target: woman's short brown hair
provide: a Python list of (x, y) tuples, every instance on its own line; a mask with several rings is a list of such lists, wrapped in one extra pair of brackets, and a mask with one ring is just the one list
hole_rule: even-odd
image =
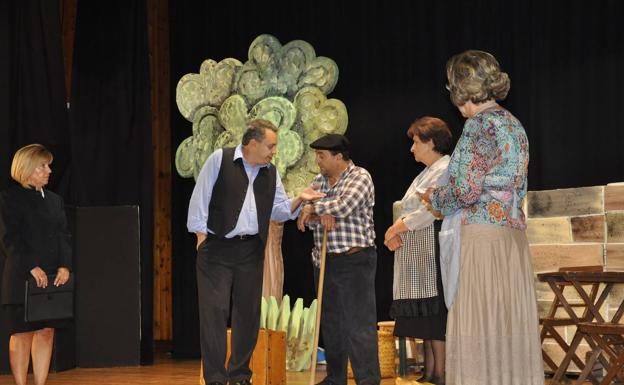
[(498, 61), (490, 54), (486, 52), (475, 50), (469, 50), (462, 53), (455, 55), (449, 59), (446, 66), (448, 83), (447, 88), (450, 92), (450, 96), (454, 105), (461, 106), (470, 101), (476, 104), (492, 99), (497, 100), (504, 100), (506, 97), (510, 88), (510, 80), (508, 74), (501, 71)]
[(426, 116), (418, 119), (412, 123), (407, 132), (408, 138), (413, 139), (414, 135), (418, 136), (421, 142), (427, 142), (432, 139), (434, 146), (433, 150), (443, 155), (451, 154), (451, 144), (452, 134), (447, 124), (442, 119)]
[(30, 144), (19, 149), (15, 154), (12, 161), (11, 170), (11, 177), (24, 187), (29, 187), (28, 180), (38, 166), (43, 162), (52, 162), (53, 158), (52, 153), (43, 146), (39, 144)]

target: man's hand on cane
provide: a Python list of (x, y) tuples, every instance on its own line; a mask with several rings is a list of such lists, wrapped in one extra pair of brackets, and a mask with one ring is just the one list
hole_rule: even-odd
[(305, 227), (308, 223), (318, 220), (318, 216), (315, 214), (314, 209), (312, 204), (306, 204), (301, 210), (298, 217), (297, 222), (297, 228), (302, 232), (306, 230)]
[(337, 227), (335, 218), (331, 215), (325, 214), (326, 215), (322, 215), (318, 218), (320, 218), (321, 225), (328, 231), (332, 231), (333, 230)]

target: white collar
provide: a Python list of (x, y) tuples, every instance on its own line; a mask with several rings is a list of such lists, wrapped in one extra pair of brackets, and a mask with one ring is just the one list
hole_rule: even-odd
[[(234, 161), (240, 158), (242, 159), (244, 163), (250, 165), (247, 161), (243, 156), (242, 148), (242, 144), (240, 144), (235, 148), (233, 160), (235, 160)], [(271, 163), (267, 163), (269, 164), (256, 165), (259, 167), (267, 167), (267, 168), (271, 166)]]
[(442, 168), (445, 168), (448, 164), (450, 160), (450, 156), (448, 155), (444, 155), (433, 163), (432, 165), (428, 167), (430, 170), (434, 170)]

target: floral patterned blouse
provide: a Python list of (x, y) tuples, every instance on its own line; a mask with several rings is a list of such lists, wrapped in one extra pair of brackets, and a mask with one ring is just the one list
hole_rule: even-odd
[(525, 217), (520, 205), (527, 192), (527, 180), (529, 156), (529, 143), (522, 124), (509, 112), (498, 105), (480, 112), (466, 121), (462, 134), (453, 153), (448, 167), (449, 184), (435, 189), (431, 197), (432, 207), (440, 211), (445, 215), (449, 215), (460, 209), (462, 210), (462, 224), (492, 224), (525, 230)]

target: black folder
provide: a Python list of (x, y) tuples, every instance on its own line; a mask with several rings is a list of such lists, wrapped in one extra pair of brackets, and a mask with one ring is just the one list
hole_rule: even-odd
[(74, 302), (74, 275), (70, 273), (69, 280), (63, 285), (57, 287), (53, 284), (57, 274), (48, 274), (48, 286), (44, 288), (37, 287), (36, 281), (34, 277), (30, 276), (26, 282), (25, 301), (24, 307), (25, 321), (30, 322), (57, 320), (73, 318)]

